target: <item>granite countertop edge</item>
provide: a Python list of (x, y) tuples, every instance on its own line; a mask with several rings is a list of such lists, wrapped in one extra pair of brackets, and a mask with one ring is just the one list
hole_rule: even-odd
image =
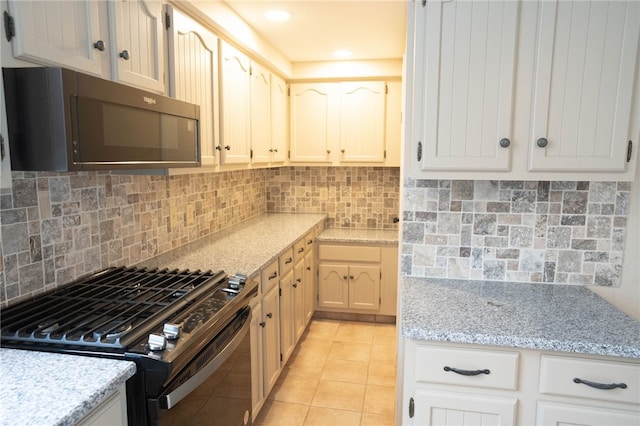
[(483, 345), (591, 355), (598, 355), (640, 359), (640, 322), (628, 316), (586, 287), (568, 285), (401, 277), (402, 298), (402, 315), (401, 332), (404, 337), (415, 340)]
[(399, 231), (396, 229), (387, 230), (358, 228), (326, 228), (316, 239), (317, 241), (326, 242), (349, 243), (365, 243), (387, 245), (397, 245), (399, 240)]
[[(3, 414), (0, 418), (0, 425), (7, 426), (14, 424), (33, 425), (72, 426), (89, 414), (131, 377), (136, 373), (136, 366), (134, 362), (120, 360), (5, 348), (0, 348), (0, 367), (2, 371), (3, 382), (0, 388), (0, 396)], [(92, 369), (92, 374), (79, 376), (77, 372)]]

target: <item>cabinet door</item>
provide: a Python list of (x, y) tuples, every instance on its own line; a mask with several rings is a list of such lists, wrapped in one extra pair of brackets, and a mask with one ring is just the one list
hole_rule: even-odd
[(345, 265), (341, 265), (324, 263), (320, 263), (318, 267), (319, 274), (318, 281), (318, 306), (324, 308), (348, 308), (348, 299), (349, 295), (348, 284), (348, 276), (349, 268)]
[(404, 115), (402, 112), (402, 97), (403, 83), (400, 81), (387, 81), (386, 109), (385, 144), (385, 166), (389, 166), (400, 167), (400, 155), (402, 147), (402, 122)]
[(111, 67), (113, 79), (161, 93), (165, 92), (164, 72), (163, 39), (163, 24), (162, 13), (163, 9), (161, 1), (135, 0), (114, 0), (108, 3), (112, 19), (110, 34), (113, 46)]
[(304, 261), (302, 258), (294, 267), (293, 299), (293, 308), (294, 312), (293, 323), (295, 342), (299, 340), (306, 326), (305, 317), (305, 298), (304, 294), (306, 289), (304, 270)]
[(250, 149), (251, 123), (250, 116), (251, 112), (250, 105), (250, 61), (249, 57), (227, 43), (221, 40), (220, 45), (220, 122), (221, 128), (222, 164), (248, 164), (250, 160)]
[(280, 322), (279, 299), (279, 287), (275, 286), (263, 296), (262, 303), (262, 320), (265, 324), (263, 331), (264, 389), (264, 395), (268, 395), (278, 379), (280, 371)]
[(338, 99), (336, 84), (326, 83), (316, 83), (312, 84), (292, 84), (290, 97), (291, 117), (291, 150), (290, 161), (295, 162), (326, 162), (330, 161), (331, 148), (336, 138), (337, 126), (336, 106)]
[(279, 300), (280, 308), (280, 352), (282, 357), (280, 365), (284, 365), (293, 351), (295, 344), (294, 319), (294, 283), (293, 270), (291, 270), (284, 275), (280, 281), (280, 296)]
[(546, 1), (540, 3), (540, 7), (533, 107), (533, 117), (529, 171), (624, 171), (626, 166), (627, 141), (637, 136), (638, 130), (630, 128), (634, 88), (634, 79), (638, 85), (638, 48), (640, 24), (640, 3), (636, 1)]
[(304, 259), (304, 276), (303, 280), (304, 286), (304, 308), (305, 314), (304, 325), (308, 324), (312, 317), (315, 310), (316, 293), (315, 278), (315, 264), (313, 247), (311, 244), (311, 248), (308, 248)]
[(8, 12), (14, 19), (17, 34), (11, 41), (14, 57), (38, 63), (62, 66), (86, 72), (98, 76), (108, 73), (108, 43), (107, 10), (105, 1), (84, 0), (70, 1), (35, 1), (9, 0), (8, 5)]
[(251, 139), (252, 163), (269, 163), (271, 159), (271, 119), (270, 115), (271, 105), (270, 101), (271, 83), (271, 73), (265, 68), (256, 63), (252, 63), (251, 68), (251, 100), (250, 104), (251, 108)]
[(288, 134), (288, 120), (287, 97), (287, 86), (285, 81), (272, 73), (271, 78), (271, 162), (284, 162), (287, 158)]
[(214, 117), (214, 93), (216, 84), (217, 64), (217, 37), (212, 33), (190, 18), (168, 6), (167, 9), (172, 27), (168, 34), (168, 41), (170, 84), (170, 95), (180, 100), (200, 105), (200, 122), (201, 158), (203, 166), (214, 166), (218, 164), (217, 157), (215, 132)]
[(517, 401), (516, 399), (508, 398), (488, 397), (477, 395), (424, 390), (419, 388), (415, 392), (415, 415), (413, 419), (413, 424), (420, 425), (465, 426), (485, 425), (506, 426), (514, 425)]
[(500, 140), (512, 138), (512, 114), (518, 10), (519, 2), (477, 1), (427, 1), (425, 7), (416, 6), (414, 83), (413, 98), (413, 138), (416, 145), (421, 144), (421, 169), (426, 170), (471, 170), (510, 171), (510, 149), (501, 147)]
[(251, 305), (252, 314), (250, 327), (251, 363), (252, 404), (252, 412), (254, 422), (255, 418), (264, 400), (264, 378), (263, 363), (264, 359), (263, 354), (263, 331), (267, 324), (263, 320), (261, 303), (259, 302)]
[(628, 426), (637, 426), (640, 422), (640, 413), (629, 411), (608, 409), (603, 407), (585, 406), (542, 401), (537, 404), (536, 425), (544, 426), (549, 425), (571, 425), (592, 426), (605, 425)]
[(345, 162), (384, 162), (385, 140), (385, 112), (386, 90), (385, 82), (344, 82), (339, 84), (340, 92), (340, 109), (341, 113), (340, 122), (340, 161)]
[[(4, 154), (0, 156), (0, 189), (5, 188), (11, 188), (12, 186), (9, 156), (9, 150), (8, 131), (6, 117), (4, 91), (4, 84), (0, 84), (0, 150)], [(0, 54), (0, 71), (2, 68), (2, 57)]]
[(349, 265), (349, 308), (357, 309), (378, 310), (380, 306), (380, 266), (359, 266)]

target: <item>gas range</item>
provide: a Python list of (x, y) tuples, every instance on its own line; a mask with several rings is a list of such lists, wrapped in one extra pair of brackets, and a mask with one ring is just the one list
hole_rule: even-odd
[(257, 283), (240, 275), (228, 276), (223, 272), (118, 267), (109, 268), (3, 310), (1, 314), (0, 339), (3, 347), (105, 357), (135, 361), (139, 371), (127, 384), (128, 411), (131, 424), (157, 424), (158, 410), (169, 408), (188, 392), (181, 388), (235, 340), (241, 329), (246, 334), (250, 318), (249, 300), (257, 294)]

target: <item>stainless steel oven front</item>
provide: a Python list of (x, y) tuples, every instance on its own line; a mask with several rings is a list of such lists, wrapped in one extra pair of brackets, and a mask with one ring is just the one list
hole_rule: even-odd
[(158, 401), (160, 408), (159, 422), (160, 426), (179, 425), (207, 425), (242, 426), (251, 424), (251, 410), (252, 406), (251, 393), (251, 373), (250, 332), (251, 312), (249, 307), (245, 307), (243, 312), (218, 335), (215, 339), (208, 343), (183, 371), (168, 385)]

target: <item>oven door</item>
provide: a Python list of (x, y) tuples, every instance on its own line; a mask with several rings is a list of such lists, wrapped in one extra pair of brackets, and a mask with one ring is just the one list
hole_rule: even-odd
[(251, 310), (246, 306), (227, 327), (212, 340), (166, 388), (157, 400), (147, 402), (159, 405), (160, 410), (159, 425), (181, 425), (196, 424), (241, 426), (250, 424), (252, 403), (251, 382), (250, 330)]

